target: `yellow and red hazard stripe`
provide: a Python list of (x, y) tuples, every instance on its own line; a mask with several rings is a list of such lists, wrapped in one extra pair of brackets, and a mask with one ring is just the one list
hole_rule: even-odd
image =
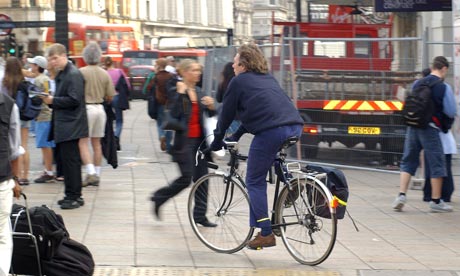
[(324, 102), (323, 110), (330, 110), (353, 111), (401, 111), (403, 107), (403, 103), (400, 101), (375, 101), (353, 100), (329, 100)]

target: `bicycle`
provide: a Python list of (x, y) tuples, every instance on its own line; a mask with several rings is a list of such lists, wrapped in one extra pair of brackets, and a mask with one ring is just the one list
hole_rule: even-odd
[[(292, 257), (301, 264), (312, 265), (317, 265), (325, 261), (332, 251), (335, 243), (337, 232), (337, 225), (336, 208), (338, 203), (322, 180), (326, 177), (325, 173), (300, 171), (300, 163), (286, 163), (286, 149), (298, 141), (298, 137), (293, 137), (286, 140), (279, 152), (274, 163), (276, 179), (271, 221), (273, 231), (276, 235), (281, 237), (286, 248)], [(253, 235), (255, 229), (248, 225), (249, 221), (249, 198), (245, 182), (238, 173), (239, 161), (246, 161), (248, 157), (240, 154), (236, 142), (225, 142), (230, 155), (229, 172), (220, 171), (217, 164), (208, 162), (208, 167), (217, 170), (202, 177), (192, 186), (188, 201), (188, 216), (193, 230), (201, 242), (211, 250), (221, 253), (233, 253), (243, 249)], [(219, 226), (212, 228), (199, 227), (194, 220), (193, 212), (195, 204), (195, 199), (207, 195), (207, 206), (206, 217)], [(198, 156), (201, 152), (196, 152)]]

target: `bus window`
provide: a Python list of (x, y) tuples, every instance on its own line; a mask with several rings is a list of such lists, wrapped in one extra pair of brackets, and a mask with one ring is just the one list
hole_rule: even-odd
[(157, 60), (159, 56), (158, 51), (139, 50), (133, 51), (128, 50), (123, 52), (122, 60), (122, 64), (121, 65), (123, 70), (127, 73), (129, 69), (129, 67), (136, 65), (144, 65), (153, 66), (155, 65), (155, 61)]

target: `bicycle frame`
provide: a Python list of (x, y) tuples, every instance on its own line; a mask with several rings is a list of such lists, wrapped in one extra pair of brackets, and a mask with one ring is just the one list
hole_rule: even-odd
[[(237, 147), (237, 142), (226, 142), (230, 155), (230, 160), (228, 164), (230, 166), (230, 170), (228, 173), (221, 171), (216, 171), (216, 173), (223, 175), (226, 186), (222, 203), (219, 208), (216, 212), (218, 216), (226, 212), (232, 202), (233, 198), (233, 193), (234, 189), (233, 185), (228, 185), (228, 183), (233, 183), (229, 180), (233, 179), (237, 181), (246, 189), (246, 185), (244, 181), (237, 171), (239, 167), (239, 160), (245, 161), (249, 157), (239, 154)], [(216, 164), (209, 162), (208, 163), (209, 166), (217, 169), (218, 167)], [(197, 156), (199, 153), (197, 151)]]
[[(277, 204), (280, 191), (281, 183), (283, 183), (287, 187), (292, 179), (293, 180), (291, 173), (296, 173), (304, 177), (308, 180), (313, 181), (324, 191), (329, 191), (329, 189), (325, 186), (323, 182), (318, 179), (318, 175), (325, 176), (327, 175), (323, 174), (314, 174), (314, 175), (306, 173), (300, 170), (300, 166), (298, 170), (289, 170), (288, 165), (285, 161), (286, 156), (285, 149), (282, 149), (276, 159), (274, 163), (275, 173), (277, 176), (274, 196), (273, 201), (272, 213), (271, 222), (273, 229), (277, 229), (281, 226), (286, 226), (296, 224), (296, 222), (290, 223), (276, 224), (275, 210)], [(331, 193), (325, 193), (328, 201), (328, 207), (332, 215), (336, 213), (336, 209), (337, 203), (333, 197)], [(309, 211), (309, 212), (313, 212), (309, 201), (304, 199), (300, 194), (302, 198)], [(294, 204), (294, 210), (297, 216), (299, 216), (296, 206)]]

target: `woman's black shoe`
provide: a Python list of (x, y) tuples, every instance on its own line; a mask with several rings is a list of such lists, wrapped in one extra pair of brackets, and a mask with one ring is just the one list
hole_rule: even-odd
[(201, 224), (204, 227), (217, 227), (218, 225), (209, 221), (207, 218), (206, 220), (200, 221), (196, 221), (197, 224)]
[(154, 196), (153, 195), (150, 199), (153, 203), (154, 205), (153, 212), (156, 219), (161, 220), (160, 213), (160, 206), (164, 204), (165, 200), (160, 200)]

